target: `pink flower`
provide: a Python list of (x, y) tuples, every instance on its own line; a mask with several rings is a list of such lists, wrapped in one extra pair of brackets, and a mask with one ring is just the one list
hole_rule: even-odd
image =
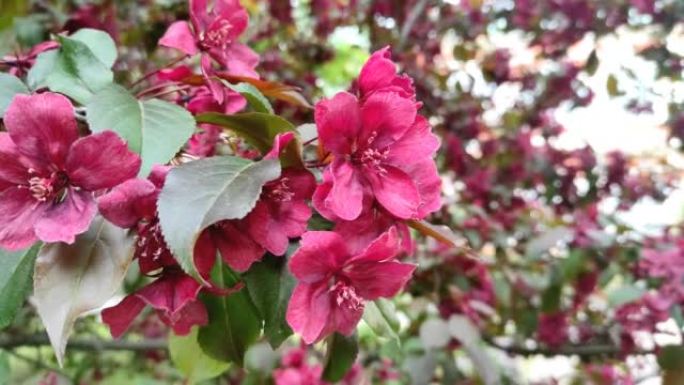
[(248, 24), (248, 15), (245, 9), (240, 5), (239, 0), (216, 0), (211, 10), (207, 9), (207, 0), (190, 0), (190, 23), (182, 21), (173, 22), (159, 42), (160, 45), (177, 49), (191, 56), (202, 51), (202, 68), (205, 74), (211, 69), (211, 58), (226, 68), (231, 75), (259, 78), (254, 69), (258, 63), (260, 57), (248, 47), (237, 42), (237, 38), (243, 33)]
[(206, 307), (197, 298), (202, 286), (191, 277), (183, 273), (180, 267), (163, 268), (160, 276), (153, 282), (134, 293), (127, 296), (116, 306), (105, 309), (102, 313), (103, 322), (107, 324), (113, 337), (118, 338), (129, 328), (133, 321), (144, 308), (148, 305), (154, 308), (162, 321), (167, 325), (173, 328), (175, 334), (182, 335), (188, 334), (194, 325), (205, 325), (209, 322)]
[(139, 157), (128, 149), (125, 142), (114, 132), (107, 131), (78, 139), (78, 129), (72, 105), (66, 97), (52, 93), (33, 95), (16, 95), (3, 118), (8, 133), (0, 133), (0, 246), (12, 250), (24, 248), (36, 241), (73, 243), (76, 235), (86, 232), (98, 209), (92, 192), (111, 188), (136, 175), (142, 162)]
[(273, 373), (273, 377), (276, 385), (327, 385), (329, 384), (321, 379), (323, 368), (319, 365), (312, 365), (314, 366), (302, 365), (304, 366), (276, 369)]
[(129, 328), (133, 321), (146, 305), (153, 307), (162, 321), (173, 329), (176, 334), (182, 335), (187, 334), (193, 325), (206, 325), (208, 321), (206, 309), (196, 298), (203, 286), (181, 270), (167, 246), (161, 234), (156, 209), (156, 203), (169, 168), (155, 165), (148, 180), (136, 179), (128, 180), (100, 198), (98, 204), (102, 215), (117, 226), (136, 229), (138, 235), (134, 256), (137, 260), (143, 274), (155, 274), (156, 280), (136, 292), (125, 297), (118, 305), (105, 309), (102, 314), (103, 320), (109, 327), (113, 337), (118, 338)]
[[(241, 272), (246, 270), (263, 256), (266, 251), (277, 256), (284, 255), (287, 250), (290, 238), (299, 237), (306, 230), (311, 211), (306, 201), (311, 198), (316, 185), (315, 178), (308, 170), (295, 168), (285, 168), (279, 178), (264, 185), (259, 199), (254, 208), (245, 218), (238, 220), (225, 220), (211, 226), (201, 234), (195, 247), (195, 261), (197, 265), (211, 265), (218, 249), (226, 263), (233, 269)], [(274, 159), (294, 137), (291, 132), (277, 136), (273, 149), (263, 158)]]
[(439, 146), (439, 141), (432, 133), (427, 120), (417, 114), (415, 103), (395, 92), (381, 90), (374, 92), (361, 102), (353, 95), (345, 92), (339, 93), (331, 99), (321, 101), (316, 105), (315, 118), (320, 140), (324, 147), (334, 155), (334, 160), (323, 176), (323, 182), (317, 189), (314, 196), (314, 205), (321, 214), (329, 219), (353, 220), (359, 217), (364, 209), (364, 197), (373, 197), (368, 202), (376, 201), (391, 214), (402, 219), (423, 218), (440, 207), (440, 179), (432, 157)]
[(411, 277), (416, 266), (399, 262), (395, 259), (400, 250), (400, 242), (396, 231), (393, 227), (374, 241), (364, 250), (357, 254), (350, 254), (343, 238), (335, 232), (319, 231), (311, 231), (303, 234), (300, 247), (289, 262), (289, 268), (298, 281), (289, 303), (286, 318), (290, 326), (309, 344), (319, 341), (336, 331), (349, 336), (353, 332), (363, 313), (364, 302), (382, 297), (388, 298), (397, 294)]
[(396, 69), (396, 65), (391, 59), (390, 47), (386, 46), (372, 54), (361, 70), (358, 78), (357, 83), (361, 97), (369, 96), (372, 92), (381, 90), (397, 92), (400, 96), (414, 100), (415, 98), (415, 92), (412, 79), (406, 75), (398, 75)]

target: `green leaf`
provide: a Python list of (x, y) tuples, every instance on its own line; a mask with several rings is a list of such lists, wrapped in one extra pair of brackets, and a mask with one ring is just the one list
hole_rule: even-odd
[(382, 298), (375, 301), (370, 301), (366, 303), (363, 318), (366, 323), (377, 336), (390, 338), (398, 343), (400, 343), (397, 333), (399, 325), (395, 315), (396, 311), (394, 304), (390, 301)]
[[(214, 124), (231, 130), (237, 135), (243, 138), (251, 145), (258, 149), (262, 154), (266, 154), (272, 147), (274, 138), (279, 134), (292, 131), (296, 133), (296, 127), (286, 120), (278, 116), (260, 112), (250, 112), (231, 115), (210, 112), (202, 114), (196, 116), (197, 122)], [(281, 155), (284, 167), (291, 166), (302, 166), (300, 145), (297, 140), (293, 140), (286, 148)]]
[(164, 164), (173, 158), (186, 141), (190, 138), (195, 128), (195, 123), (190, 113), (181, 107), (168, 102), (156, 99), (140, 101), (119, 85), (112, 84), (95, 94), (87, 105), (87, 119), (92, 132), (100, 132), (106, 130), (113, 130), (126, 140), (130, 149), (141, 155), (142, 161), (140, 176), (146, 176), (154, 164)]
[(26, 85), (18, 78), (12, 75), (4, 73), (0, 73), (0, 118), (2, 118), (7, 108), (16, 94), (29, 94), (30, 92)]
[(566, 281), (570, 281), (575, 279), (579, 275), (583, 268), (586, 264), (586, 256), (585, 252), (580, 249), (573, 249), (569, 254), (567, 258), (561, 262), (561, 269), (563, 276)]
[(661, 348), (659, 353), (657, 359), (659, 366), (664, 370), (671, 370), (680, 369), (684, 368), (684, 346), (678, 345), (668, 345)]
[(287, 308), (292, 291), (296, 282), (294, 278), (289, 272), (286, 265), (286, 257), (279, 257), (268, 254), (260, 262), (253, 265), (243, 276), (249, 295), (264, 320), (264, 333), (271, 346), (275, 349), (293, 333), (285, 319)]
[[(242, 367), (246, 350), (258, 339), (261, 329), (262, 320), (257, 310), (250, 300), (247, 290), (243, 288), (239, 291), (226, 296), (220, 296), (209, 294), (202, 296), (202, 300), (207, 308), (209, 315), (209, 324), (199, 329), (198, 342), (206, 354), (220, 361), (233, 362)], [(213, 272), (212, 277), (215, 284), (226, 288), (235, 286), (238, 282), (238, 277), (231, 269), (223, 264), (222, 259), (218, 258), (216, 267)]]
[(45, 80), (45, 84), (53, 91), (62, 93), (83, 104), (89, 101), (92, 95), (113, 82), (113, 74), (109, 67), (101, 61), (85, 43), (68, 37), (60, 36), (58, 38), (61, 44), (52, 70)]
[(207, 380), (218, 376), (226, 371), (230, 368), (230, 364), (216, 360), (204, 353), (198, 342), (198, 332), (197, 327), (193, 327), (190, 333), (186, 336), (177, 336), (170, 332), (168, 346), (171, 359), (173, 363), (186, 378), (189, 383), (192, 384)]
[(46, 80), (48, 76), (53, 70), (56, 64), (59, 53), (59, 49), (53, 49), (39, 54), (36, 59), (34, 64), (28, 72), (26, 80), (27, 84), (32, 91), (46, 86)]
[(359, 350), (358, 345), (357, 338), (355, 334), (349, 337), (336, 333), (327, 338), (327, 349), (325, 366), (322, 379), (331, 382), (336, 382), (342, 379), (355, 362)]
[(11, 252), (0, 250), (0, 305), (0, 329), (4, 328), (10, 325), (19, 309), (23, 303), (31, 288), (34, 263), (41, 244), (37, 244), (26, 250)]
[(158, 209), (161, 227), (165, 239), (183, 269), (191, 275), (197, 276), (192, 257), (194, 245), (202, 230), (215, 223), (222, 220), (242, 218), (252, 210), (260, 196), (263, 184), (280, 177), (280, 165), (276, 159), (254, 162), (238, 157), (224, 156), (201, 159), (183, 164), (172, 169), (168, 175), (158, 202)]
[(609, 304), (613, 307), (617, 307), (624, 304), (631, 302), (640, 298), (645, 294), (645, 290), (639, 287), (632, 285), (625, 285), (615, 289), (611, 291), (607, 294)]
[(562, 285), (558, 284), (551, 284), (542, 294), (542, 299), (541, 310), (546, 313), (551, 313), (559, 310), (560, 306), (560, 299), (562, 291)]
[(77, 318), (85, 313), (101, 307), (119, 290), (133, 257), (134, 236), (128, 231), (115, 226), (98, 216), (93, 221), (88, 231), (78, 236), (72, 244), (60, 243), (45, 244), (39, 250), (34, 272), (34, 293), (33, 298), (36, 309), (44, 325), (60, 366), (65, 350), (68, 337)]
[(228, 82), (224, 81), (223, 83), (234, 91), (240, 93), (247, 101), (250, 106), (257, 112), (273, 114), (273, 109), (271, 105), (268, 100), (257, 88), (250, 84), (244, 82), (234, 85)]
[(113, 66), (117, 58), (117, 50), (116, 45), (112, 38), (106, 32), (96, 29), (82, 28), (69, 36), (70, 39), (77, 40), (85, 44), (97, 58), (102, 63), (109, 68)]

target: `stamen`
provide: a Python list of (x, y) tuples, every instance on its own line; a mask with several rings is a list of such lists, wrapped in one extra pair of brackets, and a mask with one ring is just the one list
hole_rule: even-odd
[(357, 295), (356, 291), (353, 286), (348, 285), (342, 281), (338, 281), (330, 290), (333, 295), (334, 300), (336, 305), (351, 311), (361, 311), (364, 307), (364, 303), (362, 298)]

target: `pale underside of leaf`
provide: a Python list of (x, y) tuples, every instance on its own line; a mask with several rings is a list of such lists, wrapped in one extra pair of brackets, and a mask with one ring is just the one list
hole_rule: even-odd
[(73, 244), (56, 243), (44, 245), (39, 251), (34, 272), (34, 289), (33, 302), (45, 327), (59, 363), (62, 364), (68, 337), (77, 318), (85, 313), (101, 307), (118, 291), (133, 257), (134, 237), (126, 230), (121, 229), (105, 221), (100, 217), (96, 217), (88, 231), (78, 236)]

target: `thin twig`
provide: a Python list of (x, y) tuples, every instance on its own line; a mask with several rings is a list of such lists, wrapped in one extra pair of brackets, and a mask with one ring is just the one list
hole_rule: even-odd
[[(540, 355), (549, 357), (556, 356), (598, 356), (602, 355), (613, 356), (619, 355), (623, 352), (619, 346), (609, 344), (583, 345), (571, 345), (554, 348), (530, 348), (514, 345), (504, 345), (496, 342), (488, 338), (483, 339), (492, 347), (514, 355), (529, 356)], [(640, 350), (627, 353), (630, 355), (641, 355), (654, 354), (654, 350)]]
[[(167, 341), (164, 339), (149, 339), (138, 341), (116, 340), (84, 339), (75, 339), (68, 342), (68, 349), (76, 350), (97, 351), (109, 350), (130, 351), (139, 351), (162, 350), (167, 349)], [(0, 336), (0, 349), (11, 349), (19, 347), (30, 346), (37, 347), (50, 345), (47, 335), (38, 335)]]
[(403, 49), (410, 33), (414, 25), (422, 13), (424, 9), (428, 4), (429, 0), (419, 0), (414, 6), (411, 10), (407, 17), (403, 26), (400, 32), (400, 36), (399, 41), (397, 45), (397, 51), (401, 52)]

